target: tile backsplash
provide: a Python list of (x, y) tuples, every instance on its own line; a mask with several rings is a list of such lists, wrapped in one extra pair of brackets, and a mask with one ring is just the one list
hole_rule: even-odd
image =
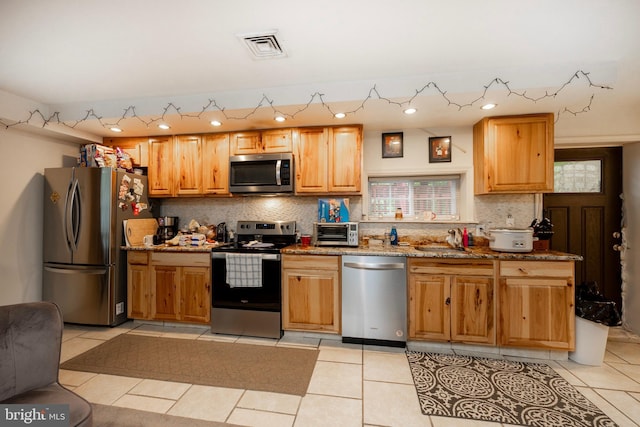
[[(311, 233), (313, 222), (317, 220), (318, 206), (318, 197), (274, 196), (243, 196), (227, 198), (179, 198), (156, 200), (154, 210), (155, 216), (178, 216), (180, 228), (184, 227), (193, 219), (204, 225), (217, 224), (225, 221), (234, 232), (237, 220), (296, 220), (298, 232)], [(508, 214), (512, 216), (516, 228), (527, 228), (535, 216), (535, 205), (534, 196), (530, 194), (516, 194), (514, 195), (484, 195), (474, 197), (476, 221), (469, 223), (452, 223), (401, 221), (362, 221), (360, 225), (361, 235), (378, 236), (389, 230), (391, 224), (395, 224), (400, 236), (445, 236), (448, 229), (454, 225), (458, 227), (468, 227), (471, 232), (475, 231), (476, 223), (484, 224), (486, 229), (506, 227)], [(351, 221), (359, 221), (362, 217), (362, 196), (350, 196), (349, 200)]]

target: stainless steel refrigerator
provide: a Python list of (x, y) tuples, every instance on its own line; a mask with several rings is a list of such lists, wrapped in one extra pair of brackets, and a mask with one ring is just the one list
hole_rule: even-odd
[(43, 300), (52, 301), (60, 306), (65, 322), (92, 325), (115, 326), (127, 320), (127, 276), (126, 251), (119, 249), (124, 243), (123, 220), (151, 217), (147, 196), (147, 177), (108, 168), (45, 168), (43, 245), (44, 249)]

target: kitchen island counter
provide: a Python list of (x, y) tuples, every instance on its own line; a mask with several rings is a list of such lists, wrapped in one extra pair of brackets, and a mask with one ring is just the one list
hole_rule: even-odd
[(535, 251), (523, 253), (507, 252), (500, 252), (492, 250), (487, 246), (476, 246), (458, 250), (448, 249), (443, 251), (441, 246), (436, 246), (431, 250), (420, 250), (412, 246), (392, 246), (376, 245), (352, 247), (328, 247), (304, 246), (297, 244), (282, 249), (282, 254), (305, 255), (367, 255), (413, 257), (457, 259), (461, 260), (470, 259), (512, 260), (561, 261), (582, 261), (582, 257), (578, 255), (554, 251)]

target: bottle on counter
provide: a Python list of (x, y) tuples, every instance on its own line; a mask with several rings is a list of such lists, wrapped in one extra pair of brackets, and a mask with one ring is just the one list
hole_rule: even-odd
[(398, 236), (397, 232), (396, 227), (397, 226), (393, 225), (390, 232), (390, 241), (391, 245), (398, 245)]
[(466, 227), (464, 227), (463, 232), (462, 240), (463, 244), (463, 248), (464, 246), (465, 248), (469, 246), (469, 237), (468, 232)]

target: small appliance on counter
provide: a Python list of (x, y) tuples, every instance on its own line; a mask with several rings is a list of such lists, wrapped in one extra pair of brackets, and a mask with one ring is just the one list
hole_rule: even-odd
[(169, 240), (176, 236), (178, 232), (178, 227), (179, 217), (167, 216), (157, 218), (158, 222), (158, 243), (164, 243)]
[(226, 243), (229, 241), (229, 237), (227, 231), (227, 227), (225, 222), (221, 222), (223, 223), (219, 223), (216, 227), (216, 241), (222, 243)]
[(316, 222), (313, 225), (313, 231), (312, 244), (315, 246), (349, 246), (358, 247), (359, 231), (358, 222)]
[(493, 229), (488, 231), (486, 236), (490, 242), (490, 249), (503, 252), (531, 252), (533, 249), (533, 229), (517, 229), (505, 228), (503, 229)]

